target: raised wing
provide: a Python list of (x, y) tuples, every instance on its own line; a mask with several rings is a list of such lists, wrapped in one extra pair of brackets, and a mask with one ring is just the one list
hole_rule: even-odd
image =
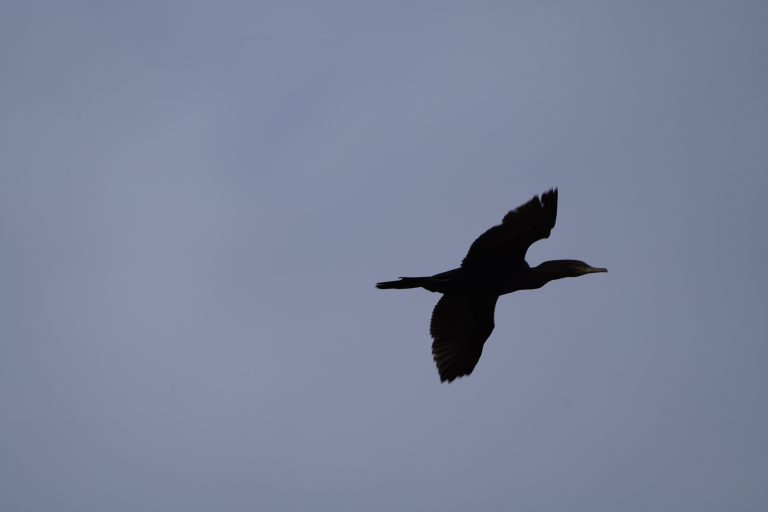
[(462, 266), (485, 265), (502, 265), (515, 266), (523, 264), (527, 250), (534, 242), (548, 237), (556, 222), (558, 193), (557, 189), (551, 189), (540, 196), (536, 196), (526, 203), (506, 214), (500, 224), (489, 229), (474, 241), (462, 263)]
[(480, 358), (484, 344), (494, 329), (494, 310), (498, 296), (485, 296), (452, 294), (448, 293), (442, 296), (435, 307), (431, 319), (430, 333), (433, 339), (432, 352), (442, 382), (450, 382), (459, 377), (471, 374)]

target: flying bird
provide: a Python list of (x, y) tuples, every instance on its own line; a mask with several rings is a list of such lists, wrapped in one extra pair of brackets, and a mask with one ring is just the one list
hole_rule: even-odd
[(606, 268), (593, 267), (579, 260), (558, 260), (546, 261), (532, 268), (524, 259), (528, 248), (537, 241), (548, 237), (556, 222), (558, 194), (557, 189), (551, 189), (506, 214), (501, 223), (489, 229), (473, 242), (459, 268), (426, 277), (402, 277), (397, 280), (377, 283), (377, 289), (400, 289), (421, 288), (442, 294), (432, 313), (430, 332), (433, 339), (432, 354), (437, 367), (441, 382), (451, 382), (457, 378), (471, 374), (480, 358), (484, 344), (494, 329), (494, 311), (498, 297), (519, 290), (538, 289), (553, 280), (600, 272), (608, 272)]

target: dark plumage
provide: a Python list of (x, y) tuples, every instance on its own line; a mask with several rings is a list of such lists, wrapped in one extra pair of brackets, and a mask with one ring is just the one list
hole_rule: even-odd
[(519, 290), (540, 288), (551, 280), (608, 271), (604, 268), (597, 268), (576, 260), (552, 260), (531, 268), (525, 260), (526, 251), (535, 242), (548, 237), (556, 222), (558, 191), (552, 189), (507, 213), (500, 224), (489, 229), (474, 241), (459, 268), (427, 277), (402, 277), (396, 281), (379, 282), (376, 286), (381, 289), (397, 289), (422, 288), (443, 294), (433, 311), (429, 332), (433, 339), (432, 352), (441, 380), (450, 382), (459, 377), (471, 374), (481, 355), (484, 344), (494, 329), (494, 309), (499, 296)]

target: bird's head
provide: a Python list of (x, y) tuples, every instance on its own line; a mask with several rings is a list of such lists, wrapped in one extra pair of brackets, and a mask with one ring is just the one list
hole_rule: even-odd
[(607, 272), (607, 268), (597, 267), (593, 267), (586, 263), (582, 261), (576, 260), (563, 260), (565, 264), (564, 263), (564, 268), (574, 277), (592, 273)]

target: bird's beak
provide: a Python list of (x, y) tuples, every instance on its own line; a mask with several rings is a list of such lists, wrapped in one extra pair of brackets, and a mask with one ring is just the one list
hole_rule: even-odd
[(607, 268), (604, 268), (594, 267), (589, 266), (583, 269), (584, 274), (594, 273), (607, 272), (608, 272)]

